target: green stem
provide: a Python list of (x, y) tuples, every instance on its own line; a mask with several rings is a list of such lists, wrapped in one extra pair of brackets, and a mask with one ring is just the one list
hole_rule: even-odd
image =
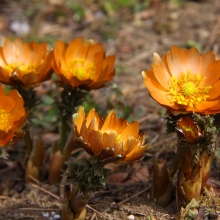
[(69, 160), (68, 159), (71, 154), (71, 153), (75, 146), (74, 144), (73, 137), (73, 132), (72, 130), (69, 134), (69, 136), (65, 144), (63, 151), (63, 161)]
[(29, 156), (31, 154), (32, 150), (32, 143), (30, 135), (30, 133), (27, 129), (24, 136), (24, 138), (27, 150), (27, 155)]
[(66, 118), (64, 115), (61, 120), (61, 132), (60, 143), (59, 147), (61, 152), (62, 152), (66, 143), (67, 137), (68, 128)]

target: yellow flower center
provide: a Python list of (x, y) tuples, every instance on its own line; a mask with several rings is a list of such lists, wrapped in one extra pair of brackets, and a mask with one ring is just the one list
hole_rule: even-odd
[(33, 72), (36, 71), (36, 66), (33, 64), (25, 65), (23, 64), (21, 65), (17, 63), (11, 63), (13, 64), (8, 64), (5, 68), (6, 70), (10, 72), (14, 71), (15, 68), (19, 68), (20, 70), (26, 74), (27, 73)]
[(14, 64), (8, 64), (5, 68), (8, 72), (12, 72), (18, 65), (17, 63), (12, 63)]
[(30, 64), (26, 66), (24, 65), (19, 65), (19, 69), (25, 73), (35, 72), (36, 70), (36, 66), (34, 64)]
[(86, 60), (74, 60), (68, 64), (68, 70), (66, 70), (75, 76), (80, 80), (86, 80), (91, 79), (92, 81), (95, 77), (96, 73), (96, 68), (94, 64), (95, 63), (89, 62), (84, 61)]
[(186, 82), (188, 83), (184, 83), (182, 87), (182, 91), (184, 95), (189, 96), (194, 95), (194, 94), (196, 91), (196, 85), (192, 82)]
[(177, 80), (173, 75), (172, 78), (169, 93), (169, 99), (174, 103), (181, 105), (188, 106), (192, 108), (196, 105), (202, 101), (206, 100), (209, 96), (209, 92), (212, 87), (211, 86), (203, 87), (205, 86), (200, 86), (200, 82), (206, 78), (204, 77), (203, 77), (199, 74), (194, 74), (192, 75), (189, 70), (187, 73), (188, 74), (182, 73), (179, 79)]
[(9, 118), (10, 114), (6, 113), (6, 111), (1, 109), (0, 110), (0, 130), (7, 131), (10, 129)]
[(196, 134), (194, 133), (198, 132), (196, 128), (197, 127), (187, 126), (183, 126), (183, 130), (186, 132), (193, 134)]

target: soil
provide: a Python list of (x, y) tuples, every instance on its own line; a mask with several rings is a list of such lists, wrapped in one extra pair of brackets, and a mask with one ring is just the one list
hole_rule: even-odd
[[(116, 75), (111, 83), (104, 88), (91, 92), (94, 101), (105, 115), (109, 109), (115, 108), (119, 116), (125, 117), (129, 120), (139, 120), (141, 127), (141, 131), (147, 133), (147, 141), (151, 145), (146, 153), (146, 157), (141, 161), (123, 166), (110, 165), (113, 172), (108, 181), (105, 188), (93, 192), (87, 208), (87, 219), (114, 219), (118, 220), (127, 219), (181, 219), (175, 203), (175, 183), (173, 187), (173, 199), (167, 207), (163, 208), (149, 200), (149, 196), (152, 179), (152, 171), (155, 157), (159, 151), (169, 165), (173, 160), (175, 153), (176, 138), (174, 134), (167, 135), (163, 118), (165, 110), (152, 99), (143, 83), (141, 72), (150, 68), (153, 58), (153, 51), (161, 55), (166, 52), (174, 45), (187, 48), (195, 46), (202, 52), (213, 50), (219, 58), (220, 32), (220, 4), (219, 0), (189, 1), (167, 1), (153, 0), (148, 7), (142, 8), (136, 12), (127, 7), (122, 8), (116, 11), (105, 11), (99, 1), (83, 1), (84, 17), (79, 20), (80, 14), (70, 9), (70, 5), (73, 1), (52, 0), (44, 1), (16, 1), (2, 0), (0, 4), (0, 39), (2, 43), (5, 37), (20, 37), (27, 40), (47, 41), (53, 47), (57, 39), (69, 42), (74, 38), (80, 36), (84, 38), (102, 42), (108, 55), (113, 54), (117, 55), (116, 70)], [(61, 184), (50, 186), (47, 182), (47, 162), (45, 158), (41, 181), (26, 185), (24, 181), (24, 162), (25, 154), (24, 143), (21, 141), (9, 150), (9, 159), (0, 159), (0, 219), (60, 219), (63, 202), (63, 190), (65, 183), (65, 178), (62, 179)], [(212, 199), (212, 206), (215, 213), (220, 214), (220, 209), (218, 197), (219, 177), (219, 161), (217, 156), (212, 167), (210, 182), (215, 190), (216, 196), (204, 196)], [(59, 138), (55, 128), (53, 131), (44, 129), (41, 133), (47, 149), (49, 149), (53, 141)], [(200, 215), (197, 219), (203, 219), (204, 215)]]

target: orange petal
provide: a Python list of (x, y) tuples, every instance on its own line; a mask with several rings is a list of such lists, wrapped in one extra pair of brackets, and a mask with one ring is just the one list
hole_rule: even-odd
[(88, 142), (89, 135), (89, 131), (87, 127), (86, 126), (86, 120), (84, 120), (81, 127), (80, 134), (78, 135), (82, 136), (83, 140), (86, 142)]
[(126, 157), (123, 162), (129, 162), (138, 160), (143, 159), (144, 155), (145, 156), (144, 152), (145, 152), (149, 145), (150, 144), (146, 144), (146, 145), (138, 147), (132, 151), (127, 155), (126, 156)]
[(107, 56), (103, 61), (103, 71), (107, 66), (107, 69), (105, 75), (106, 78), (114, 76), (114, 70), (113, 72), (114, 68), (114, 64), (116, 59), (116, 56)]
[(116, 132), (111, 132), (109, 133), (103, 133), (103, 147), (106, 148), (114, 148), (114, 145), (116, 141), (117, 136)]
[(196, 74), (200, 73), (202, 66), (202, 59), (197, 49), (193, 48), (189, 50), (185, 49), (177, 48), (179, 47), (176, 46), (172, 47), (171, 51), (167, 53), (167, 63), (169, 67), (170, 71), (177, 79), (179, 78), (181, 73), (187, 73), (190, 69), (191, 73)]
[(212, 87), (210, 90), (209, 94), (209, 98), (207, 99), (214, 99), (220, 96), (220, 80), (213, 86)]
[(0, 129), (0, 146), (4, 146), (12, 139), (14, 135), (13, 130), (11, 130), (7, 132), (1, 131)]
[(64, 60), (65, 50), (66, 52), (66, 46), (62, 41), (58, 40), (57, 39), (56, 44), (54, 50), (54, 54), (55, 62), (58, 68), (60, 67), (60, 63), (62, 62), (62, 63), (66, 62)]
[(139, 123), (136, 121), (134, 121), (130, 123), (129, 124), (121, 133), (121, 138), (123, 142), (124, 143), (125, 143), (127, 139), (131, 136), (135, 138), (135, 140), (138, 136), (139, 130)]
[(213, 101), (202, 101), (194, 107), (196, 107), (196, 109), (198, 109), (200, 111), (202, 111), (213, 107), (219, 103), (219, 100), (215, 100)]
[(124, 150), (123, 142), (120, 140), (119, 142), (115, 143), (114, 149), (116, 157), (118, 155), (123, 156), (121, 155), (125, 155)]
[(200, 73), (203, 77), (207, 76), (208, 69), (211, 63), (212, 65), (215, 61), (215, 56), (213, 52), (211, 51), (206, 53), (200, 56), (202, 56), (202, 67)]
[(5, 60), (4, 57), (2, 49), (2, 47), (0, 47), (0, 67), (4, 67), (3, 68), (7, 65)]
[(114, 129), (118, 135), (119, 134), (128, 126), (128, 123), (125, 119), (121, 118), (116, 118), (115, 127)]
[(88, 144), (89, 143), (91, 148), (94, 153), (95, 156), (99, 155), (99, 154), (101, 150), (102, 148), (103, 150), (103, 136), (102, 132), (98, 131), (93, 131), (89, 132)]
[[(94, 108), (92, 108), (89, 112), (86, 119), (86, 125), (88, 128), (91, 122), (96, 116), (96, 112)], [(98, 123), (97, 119), (96, 118), (96, 123)], [(98, 126), (97, 127), (98, 129)]]
[(75, 124), (77, 128), (77, 132), (78, 130), (79, 134), (83, 123), (85, 119), (85, 116), (84, 107), (80, 106), (77, 113), (73, 115), (73, 124)]
[(164, 65), (161, 59), (157, 53), (154, 53), (154, 63), (152, 65), (152, 69), (153, 67), (155, 77), (160, 85), (167, 90), (168, 88), (169, 90), (169, 84), (171, 80), (171, 77), (169, 72), (166, 68), (166, 65)]
[(116, 112), (115, 114), (114, 110), (111, 110), (109, 114), (107, 116), (101, 129), (102, 132), (110, 130), (114, 130), (115, 126), (116, 118)]
[(85, 58), (86, 60), (90, 62), (94, 62), (94, 60), (95, 54), (101, 51), (101, 52), (105, 50), (104, 49), (101, 43), (98, 43), (94, 45), (90, 45), (90, 47), (86, 57)]
[(65, 57), (66, 64), (67, 64), (76, 59), (79, 59), (78, 55), (80, 50), (83, 46), (83, 39), (81, 38), (77, 38), (73, 40), (72, 40), (68, 46), (66, 50)]
[(206, 78), (201, 84), (205, 86), (211, 86), (213, 85), (219, 80), (220, 76), (220, 71), (219, 73), (220, 65), (220, 60), (218, 61), (217, 61), (213, 64), (208, 67), (210, 68), (208, 68), (206, 73), (204, 75)]
[(15, 101), (10, 97), (6, 96), (0, 96), (0, 109), (4, 109), (3, 110), (7, 112), (5, 113), (9, 113), (16, 105)]
[(123, 149), (124, 147), (124, 155), (122, 156), (127, 156), (130, 152), (137, 148), (139, 143), (137, 139), (131, 136), (130, 135), (127, 139), (126, 144), (125, 142)]
[(153, 80), (154, 79), (149, 78), (145, 78), (144, 83), (146, 87), (147, 87), (150, 92), (151, 96), (159, 103), (162, 105), (171, 106), (173, 105), (169, 100), (167, 97), (167, 91), (162, 87), (161, 86), (158, 82)]

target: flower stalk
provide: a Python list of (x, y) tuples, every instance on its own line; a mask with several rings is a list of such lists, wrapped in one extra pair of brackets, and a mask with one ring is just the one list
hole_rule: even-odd
[(82, 159), (77, 162), (67, 162), (67, 170), (65, 174), (63, 174), (67, 176), (67, 183), (74, 186), (74, 191), (69, 193), (69, 196), (67, 196), (67, 200), (63, 207), (62, 211), (62, 215), (66, 216), (66, 219), (69, 219), (73, 220), (78, 219), (82, 219), (82, 220), (86, 218), (86, 206), (89, 200), (89, 192), (97, 189), (101, 187), (105, 187), (105, 185), (107, 178), (110, 173), (110, 170), (103, 167), (107, 164), (104, 162), (102, 162), (94, 157), (90, 158), (86, 158)]
[[(216, 60), (215, 54), (211, 51), (201, 54), (196, 48), (186, 49), (174, 46), (168, 52), (161, 57), (156, 53), (154, 53), (154, 61), (152, 65), (152, 69), (142, 72), (144, 83), (148, 89), (151, 96), (162, 106), (167, 109), (165, 119), (167, 123), (167, 133), (176, 132), (177, 136), (177, 154), (172, 166), (169, 171), (170, 179), (177, 172), (176, 200), (178, 209), (184, 207), (194, 199), (199, 200), (207, 182), (211, 166), (215, 153), (217, 132), (218, 124), (214, 120), (214, 115), (220, 113), (220, 92), (219, 88), (220, 84), (220, 60)], [(168, 177), (165, 174), (163, 182)]]
[[(193, 199), (200, 200), (203, 191), (205, 186), (206, 186), (210, 171), (212, 162), (215, 154), (216, 144), (217, 130), (212, 116), (201, 116), (196, 114), (192, 114), (192, 121), (195, 122), (195, 126), (191, 128), (192, 134), (190, 139), (189, 134), (183, 132), (184, 137), (179, 136), (178, 140), (177, 151), (177, 155), (179, 163), (178, 177), (177, 184), (176, 192), (177, 198), (177, 206), (180, 211), (180, 207), (184, 207)], [(195, 130), (196, 126), (198, 130)], [(200, 136), (201, 134), (202, 131), (202, 137)], [(187, 125), (182, 125), (183, 127)], [(200, 133), (200, 135), (197, 134)]]

